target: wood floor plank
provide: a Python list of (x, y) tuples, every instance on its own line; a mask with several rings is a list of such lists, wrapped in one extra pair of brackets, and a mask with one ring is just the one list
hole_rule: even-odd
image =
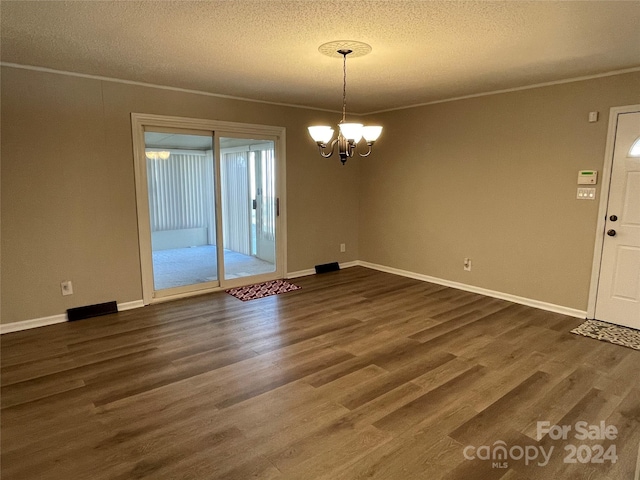
[[(0, 336), (0, 439), (1, 449), (0, 476), (14, 480), (212, 479), (333, 480), (377, 479), (534, 480), (561, 479), (625, 480), (635, 474), (640, 440), (640, 352), (568, 333), (581, 320), (473, 293), (357, 267), (295, 279), (301, 290), (244, 303), (222, 292)], [(537, 439), (537, 421), (571, 425), (583, 420), (595, 425), (604, 420), (620, 429), (615, 441), (619, 459), (615, 464), (565, 464), (564, 444), (547, 436)], [(500, 439), (510, 445), (558, 448), (545, 468), (511, 460), (506, 468), (494, 468), (490, 461), (465, 459), (465, 446), (492, 445)]]
[(318, 477), (324, 480), (347, 480), (365, 478), (379, 479), (400, 478), (399, 472), (406, 478), (441, 478), (452, 465), (462, 461), (459, 444), (446, 435), (477, 412), (464, 405), (459, 408), (450, 411), (427, 424), (423, 424), (423, 428), (405, 432), (373, 450), (359, 461), (335, 466), (328, 474)]
[[(618, 461), (608, 469), (602, 469), (610, 478), (633, 478), (635, 472), (640, 464), (640, 387), (636, 382), (636, 387), (630, 391), (611, 415), (606, 420), (606, 424), (615, 426), (618, 432), (617, 438), (612, 443), (616, 445), (616, 449)], [(636, 458), (634, 463), (634, 455)]]
[(321, 478), (334, 469), (336, 465), (343, 465), (347, 463), (355, 463), (372, 451), (385, 444), (389, 439), (389, 435), (371, 427), (368, 427), (353, 434), (348, 434), (344, 442), (328, 444), (322, 451), (311, 445), (312, 451), (308, 458), (288, 468), (282, 466), (278, 468), (283, 471), (283, 479), (296, 480), (303, 478)]
[(422, 375), (454, 359), (453, 355), (441, 351), (429, 356), (429, 357), (415, 361), (401, 368), (379, 376), (359, 386), (358, 390), (345, 392), (338, 402), (351, 410), (355, 409), (404, 384), (409, 382)]
[(226, 408), (230, 406), (281, 386), (340, 363), (353, 358), (350, 354), (338, 351), (331, 351), (324, 355), (316, 357), (303, 364), (295, 365), (291, 367), (288, 366), (280, 370), (276, 369), (272, 370), (273, 375), (267, 375), (237, 387), (235, 392), (227, 396), (217, 404), (219, 408)]
[(543, 355), (536, 352), (511, 361), (508, 365), (500, 365), (497, 370), (492, 370), (485, 378), (484, 382), (476, 387), (469, 390), (465, 399), (467, 403), (478, 411), (482, 411), (508, 394), (513, 391), (527, 374), (535, 374), (542, 359)]
[(514, 388), (506, 392), (495, 402), (483, 410), (467, 422), (448, 435), (464, 445), (483, 445), (485, 441), (495, 437), (497, 432), (503, 428), (502, 422), (506, 419), (513, 417), (517, 409), (526, 408), (540, 388), (551, 381), (549, 374), (542, 372), (536, 371)]
[(445, 411), (450, 408), (454, 399), (451, 393), (459, 389), (463, 389), (481, 380), (486, 373), (486, 369), (479, 364), (465, 371), (447, 382), (412, 401), (408, 403), (374, 423), (377, 428), (394, 432), (401, 432), (412, 426), (424, 421), (434, 415), (438, 410)]

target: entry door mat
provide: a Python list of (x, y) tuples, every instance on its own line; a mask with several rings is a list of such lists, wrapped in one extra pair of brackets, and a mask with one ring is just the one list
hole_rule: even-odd
[(247, 301), (285, 293), (301, 289), (301, 287), (283, 280), (274, 280), (263, 283), (226, 290), (227, 293), (243, 301)]
[(608, 323), (595, 320), (588, 320), (570, 332), (572, 333), (608, 342), (613, 344), (620, 345), (634, 349), (640, 350), (640, 330), (619, 326)]

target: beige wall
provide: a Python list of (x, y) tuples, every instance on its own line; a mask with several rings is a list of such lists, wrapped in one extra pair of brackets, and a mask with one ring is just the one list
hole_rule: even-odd
[[(579, 169), (602, 169), (609, 107), (640, 102), (640, 73), (635, 73), (439, 104), (374, 115), (386, 128), (371, 158), (349, 161), (344, 168), (337, 159), (321, 159), (306, 132), (306, 125), (338, 121), (337, 114), (212, 97), (141, 86), (2, 67), (2, 245), (2, 323), (62, 314), (68, 308), (114, 300), (122, 303), (142, 298), (137, 234), (130, 112), (146, 113), (282, 126), (287, 130), (288, 272), (302, 270), (325, 262), (362, 260), (581, 310), (586, 310), (598, 202), (575, 200), (576, 178)], [(76, 294), (62, 298), (59, 283), (70, 278)], [(600, 111), (600, 122), (587, 123), (588, 111)], [(462, 271), (463, 257), (473, 258), (472, 272)], [(339, 253), (339, 243), (347, 243), (347, 254)]]
[[(375, 153), (363, 166), (360, 184), (360, 260), (586, 311), (592, 264), (598, 201), (576, 200), (576, 177), (580, 169), (596, 169), (602, 174), (610, 107), (640, 103), (640, 72), (444, 103), (374, 115), (386, 127)], [(598, 123), (587, 123), (589, 111), (600, 111)], [(472, 258), (472, 272), (463, 272), (463, 257)]]
[[(350, 261), (358, 258), (358, 196), (357, 192), (358, 160), (342, 167), (337, 159), (321, 159), (305, 128), (315, 121), (337, 122), (339, 114), (247, 102), (98, 80), (3, 67), (1, 91), (2, 149), (1, 180), (2, 258), (1, 287), (3, 324), (65, 313), (68, 308), (115, 300), (121, 303), (142, 299), (137, 230), (130, 112), (170, 115), (287, 127), (288, 271), (297, 271), (332, 261)], [(62, 298), (59, 283), (64, 280), (73, 280), (74, 295)], [(339, 243), (347, 243), (347, 253), (339, 253)]]

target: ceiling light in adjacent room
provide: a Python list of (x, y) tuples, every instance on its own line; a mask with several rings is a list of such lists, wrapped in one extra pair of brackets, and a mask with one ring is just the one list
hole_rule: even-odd
[(168, 159), (170, 156), (170, 152), (168, 151), (154, 151), (146, 150), (145, 153), (146, 158), (151, 160), (155, 160), (159, 159), (164, 160)]

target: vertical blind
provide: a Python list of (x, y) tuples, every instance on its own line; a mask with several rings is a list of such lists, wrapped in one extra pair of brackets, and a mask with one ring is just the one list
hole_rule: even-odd
[(210, 241), (215, 238), (213, 172), (213, 165), (211, 153), (172, 153), (168, 159), (147, 159), (147, 167), (151, 232), (196, 228), (208, 228)]
[(221, 171), (221, 184), (223, 231), (223, 242), (224, 248), (247, 255), (251, 255), (251, 202), (248, 157), (248, 152), (234, 152), (222, 154)]
[[(212, 151), (188, 153), (172, 151), (168, 159), (147, 159), (150, 224), (152, 232), (198, 228), (207, 228), (209, 244), (215, 244), (215, 207), (213, 157)], [(221, 162), (221, 187), (223, 234), (224, 248), (248, 255), (252, 254), (251, 247), (252, 201), (254, 192), (256, 200), (256, 235), (262, 239), (275, 241), (276, 207), (275, 184), (275, 158), (273, 149), (252, 150), (222, 153)], [(253, 180), (256, 191), (252, 191)]]
[(275, 158), (273, 149), (256, 151), (256, 163), (260, 162), (261, 175), (261, 185), (259, 186), (262, 194), (260, 198), (261, 208), (258, 208), (256, 222), (259, 235), (266, 240), (275, 241), (276, 209), (276, 197), (274, 180), (275, 176)]

